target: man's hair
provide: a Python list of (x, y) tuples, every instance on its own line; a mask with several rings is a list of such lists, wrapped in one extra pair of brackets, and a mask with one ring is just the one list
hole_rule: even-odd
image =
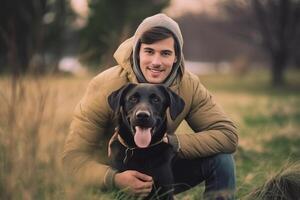
[(157, 41), (165, 39), (171, 37), (173, 37), (173, 33), (169, 30), (163, 27), (152, 27), (152, 28), (144, 32), (141, 37), (140, 40), (141, 43), (151, 44)]
[(179, 49), (180, 49), (178, 45), (177, 39), (171, 31), (163, 27), (153, 27), (143, 33), (139, 41), (138, 50), (137, 52), (139, 52), (141, 43), (150, 44), (152, 44), (158, 41), (166, 39), (170, 37), (172, 37), (174, 40), (174, 45), (175, 55), (178, 56), (179, 54)]

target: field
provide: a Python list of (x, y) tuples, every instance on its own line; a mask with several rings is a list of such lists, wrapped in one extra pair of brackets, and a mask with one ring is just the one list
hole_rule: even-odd
[[(63, 175), (60, 160), (64, 142), (72, 116), (73, 109), (83, 95), (88, 83), (92, 76), (82, 77), (61, 76), (33, 77), (26, 77), (13, 82), (10, 77), (0, 77), (0, 199), (106, 199), (115, 194), (103, 195), (98, 191), (91, 191), (80, 187), (69, 178)], [(258, 186), (262, 185), (265, 181), (289, 163), (300, 161), (300, 71), (290, 71), (286, 74), (287, 78), (287, 86), (274, 89), (269, 86), (269, 77), (267, 71), (256, 71), (240, 76), (231, 74), (225, 75), (218, 74), (201, 76), (202, 83), (211, 91), (217, 101), (237, 124), (239, 132), (239, 148), (235, 154), (237, 181), (237, 198), (242, 199), (251, 191)], [(177, 198), (182, 200), (201, 199), (202, 185), (183, 194), (178, 195)], [(178, 134), (191, 131), (184, 122), (177, 130)]]

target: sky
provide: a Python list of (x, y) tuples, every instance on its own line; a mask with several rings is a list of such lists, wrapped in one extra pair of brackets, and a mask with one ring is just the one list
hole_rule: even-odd
[[(219, 0), (171, 0), (170, 6), (163, 11), (172, 17), (177, 17), (187, 12), (195, 13), (204, 12), (208, 13), (212, 13), (216, 12), (215, 5)], [(88, 12), (87, 0), (71, 0), (71, 5), (76, 12), (83, 18), (87, 16)]]
[(177, 17), (184, 14), (188, 12), (191, 13), (199, 13), (204, 12), (213, 14), (216, 12), (216, 8), (215, 5), (219, 0), (171, 0), (170, 6), (163, 11), (168, 14), (171, 17)]

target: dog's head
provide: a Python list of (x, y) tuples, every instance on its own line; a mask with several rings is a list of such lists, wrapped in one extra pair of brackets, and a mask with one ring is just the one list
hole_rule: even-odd
[[(132, 84), (130, 83), (125, 85), (116, 91), (115, 91), (108, 97), (108, 101), (111, 108), (120, 115), (121, 123), (123, 123), (131, 133), (131, 136), (126, 135), (124, 139), (128, 142), (133, 144), (141, 148), (144, 148), (158, 141), (163, 137), (166, 126), (166, 111), (169, 106), (170, 115), (172, 120), (175, 120), (178, 115), (182, 112), (185, 104), (182, 98), (168, 88), (162, 85), (142, 83), (143, 84)], [(121, 132), (121, 136), (123, 136)]]

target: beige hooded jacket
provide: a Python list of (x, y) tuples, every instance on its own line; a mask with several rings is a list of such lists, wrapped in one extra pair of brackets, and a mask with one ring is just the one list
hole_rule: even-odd
[[(134, 36), (122, 43), (115, 53), (114, 56), (118, 63), (118, 65), (107, 70), (96, 76), (90, 83), (84, 96), (76, 107), (69, 134), (66, 140), (63, 155), (63, 163), (69, 173), (76, 177), (82, 184), (104, 188), (109, 188), (113, 187), (113, 182), (116, 171), (107, 165), (107, 148), (109, 139), (113, 136), (116, 120), (113, 112), (110, 108), (107, 100), (109, 95), (127, 82), (138, 83), (137, 79), (130, 61), (130, 56), (139, 38), (143, 32), (151, 27), (158, 26), (162, 26), (167, 28), (173, 32), (179, 43), (182, 51), (183, 39), (177, 23), (162, 13), (151, 17), (147, 18), (141, 23)], [(181, 134), (170, 136), (169, 141), (178, 152), (179, 156), (190, 159), (208, 156), (220, 153), (231, 153), (236, 150), (238, 139), (236, 128), (233, 123), (222, 110), (214, 101), (212, 97), (205, 87), (201, 84), (198, 77), (184, 69), (183, 62), (183, 56), (181, 56), (180, 67), (176, 77), (171, 83), (170, 88), (184, 99), (185, 103), (184, 111), (173, 122), (168, 115), (168, 132), (173, 134), (182, 121), (186, 120), (195, 133), (191, 134)]]

